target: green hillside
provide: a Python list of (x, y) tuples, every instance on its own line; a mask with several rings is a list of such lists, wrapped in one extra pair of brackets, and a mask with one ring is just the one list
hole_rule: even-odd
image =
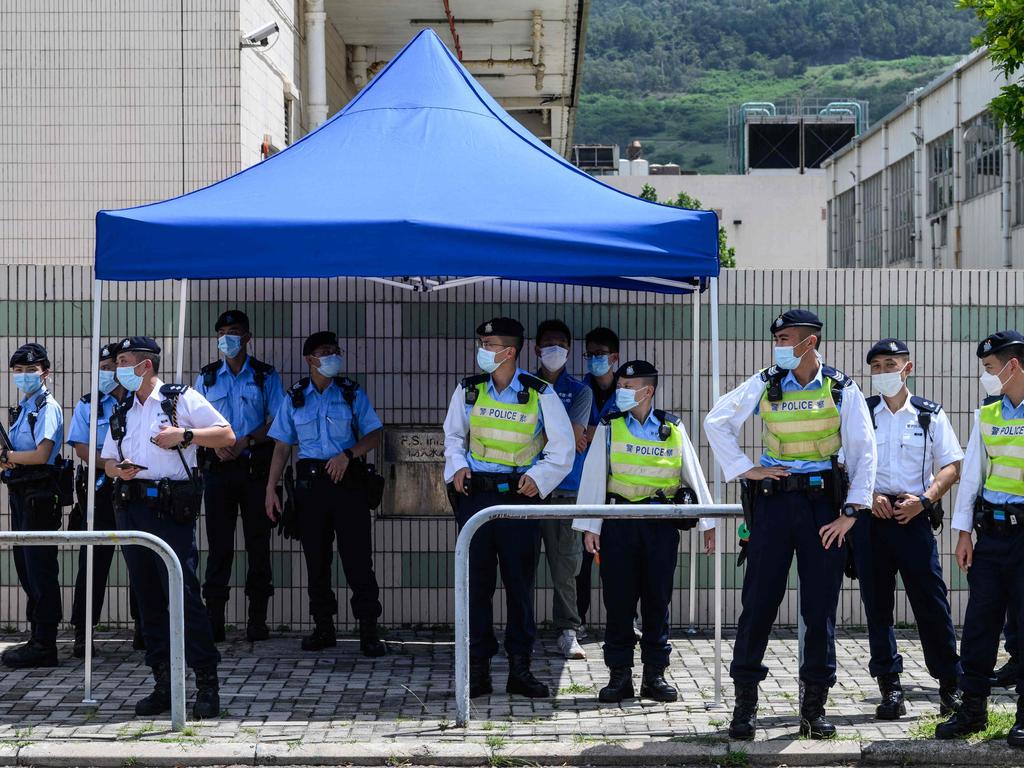
[(873, 122), (903, 102), (908, 91), (929, 82), (970, 49), (970, 36), (977, 30), (972, 16), (953, 9), (952, 0), (638, 0), (623, 5), (610, 0), (593, 0), (575, 140), (581, 143), (625, 143), (637, 137), (643, 141), (647, 158), (654, 162), (677, 162), (685, 168), (711, 173), (728, 171), (727, 121), (729, 108), (747, 101), (778, 101), (797, 98), (867, 99)]

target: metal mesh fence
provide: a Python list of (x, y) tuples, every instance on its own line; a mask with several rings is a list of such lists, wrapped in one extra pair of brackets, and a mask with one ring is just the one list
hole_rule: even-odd
[[(662, 371), (659, 406), (682, 415), (685, 426), (691, 427), (691, 375), (699, 376), (701, 418), (711, 402), (708, 296), (702, 297), (700, 370), (692, 371), (692, 298), (561, 285), (490, 281), (426, 295), (356, 279), (290, 280), (248, 279), (210, 281), (190, 284), (184, 356), (185, 381), (192, 383), (199, 368), (217, 357), (212, 323), (222, 310), (235, 306), (250, 314), (255, 339), (249, 351), (279, 367), (285, 386), (306, 374), (301, 356), (301, 340), (317, 329), (337, 330), (346, 354), (347, 374), (362, 383), (388, 429), (406, 424), (435, 430), (442, 423), (453, 386), (474, 369), (473, 329), (483, 319), (502, 314), (519, 318), (531, 336), (540, 320), (557, 317), (568, 323), (577, 340), (570, 355), (569, 372), (583, 374), (582, 335), (597, 324), (612, 327), (622, 339), (622, 359), (648, 358)], [(917, 365), (911, 389), (944, 404), (964, 445), (967, 441), (970, 415), (980, 400), (974, 344), (991, 329), (1024, 326), (1024, 310), (1014, 307), (1024, 272), (853, 270), (787, 271), (728, 270), (721, 279), (722, 389), (732, 388), (771, 360), (766, 327), (779, 310), (798, 305), (815, 309), (825, 321), (823, 353), (828, 362), (865, 382), (865, 350), (878, 337), (896, 334), (910, 341)], [(0, 266), (0, 351), (5, 359), (25, 339), (40, 340), (50, 351), (54, 369), (52, 389), (70, 422), (71, 409), (85, 390), (90, 367), (91, 271), (83, 267), (42, 267)], [(387, 626), (451, 625), (455, 525), (450, 513), (413, 518), (390, 518), (384, 508), (375, 523), (375, 560)], [(165, 349), (164, 371), (172, 371), (177, 320), (178, 283), (110, 283), (104, 288), (103, 339), (119, 338), (130, 333), (153, 335)], [(299, 628), (308, 624), (305, 567), (297, 544), (274, 536), (272, 625)], [(25, 597), (19, 588), (10, 550), (0, 550), (0, 626), (24, 627)], [(735, 523), (718, 534), (724, 550), (725, 622), (732, 625), (738, 616), (742, 570), (735, 568)], [(101, 623), (114, 625), (128, 622), (126, 568), (116, 557)], [(685, 626), (689, 620), (690, 547), (694, 540), (683, 536), (672, 606), (674, 625)], [(696, 623), (704, 628), (712, 622), (712, 560), (700, 553), (697, 559)], [(952, 539), (947, 527), (940, 535), (940, 548), (956, 617), (962, 616), (966, 583), (952, 561)], [(239, 524), (229, 621), (244, 623), (244, 551)], [(838, 620), (848, 626), (864, 623), (856, 583), (845, 583)], [(546, 567), (542, 562), (537, 591), (537, 621), (550, 619), (551, 591)], [(76, 553), (64, 551), (61, 564), (65, 617), (69, 616)], [(340, 625), (351, 626), (347, 589), (336, 557)], [(784, 623), (795, 623), (795, 574), (779, 615)], [(752, 420), (743, 433), (742, 444), (752, 454), (761, 449), (757, 426)], [(0, 377), (0, 404), (14, 405), (17, 398), (9, 375)], [(589, 624), (604, 621), (597, 573)], [(693, 436), (709, 478), (713, 463), (700, 432)], [(10, 526), (5, 490), (0, 491), (0, 529)], [(897, 602), (897, 621), (913, 621), (902, 594)], [(524, 353), (524, 368), (537, 368), (531, 337)], [(725, 485), (725, 501), (736, 501), (735, 484)], [(204, 520), (198, 526), (200, 552), (205, 552)], [(503, 617), (503, 598), (496, 599), (496, 619)]]

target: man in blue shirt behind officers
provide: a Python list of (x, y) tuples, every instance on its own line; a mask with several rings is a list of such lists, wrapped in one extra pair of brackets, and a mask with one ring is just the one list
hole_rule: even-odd
[[(86, 530), (87, 466), (92, 461), (97, 465), (94, 519), (94, 530), (115, 530), (117, 526), (113, 503), (113, 482), (103, 471), (102, 449), (109, 434), (109, 421), (117, 404), (129, 395), (116, 379), (116, 355), (118, 342), (101, 347), (99, 362), (99, 385), (100, 403), (97, 415), (97, 454), (89, 456), (89, 433), (92, 404), (90, 394), (84, 395), (74, 409), (67, 442), (82, 462), (76, 471), (75, 482), (77, 505), (69, 521), (69, 530)], [(73, 656), (83, 658), (85, 654), (86, 570), (87, 566), (86, 547), (82, 546), (79, 553), (78, 571), (75, 582), (71, 621), (75, 629)], [(108, 577), (115, 550), (113, 546), (94, 546), (94, 564), (92, 602), (92, 625), (97, 625), (103, 607)], [(129, 587), (129, 610), (135, 625), (133, 648), (144, 651), (145, 646), (134, 589)]]
[[(545, 382), (517, 367), (524, 340), (524, 329), (518, 321), (508, 318), (495, 318), (478, 326), (477, 364), (485, 373), (463, 379), (453, 394), (444, 424), (445, 444), (445, 478), (460, 529), (476, 513), (492, 505), (537, 504), (555, 490), (571, 470), (575, 451), (574, 433), (566, 411), (554, 390)], [(539, 530), (537, 521), (495, 520), (480, 529), (472, 539), (469, 563), (470, 697), (491, 694), (490, 660), (499, 650), (493, 627), (493, 597), (496, 587), (496, 569), (500, 568), (507, 601), (505, 648), (510, 660), (506, 692), (534, 698), (548, 697), (549, 689), (530, 672), (530, 663), (536, 633), (533, 600)]]
[[(540, 362), (538, 376), (552, 386), (566, 408), (574, 433), (576, 454), (572, 470), (548, 498), (554, 504), (575, 504), (588, 444), (587, 430), (591, 414), (593, 395), (590, 388), (567, 372), (566, 366), (572, 342), (571, 330), (561, 320), (546, 320), (537, 327), (535, 352)], [(557, 644), (560, 652), (568, 659), (584, 659), (585, 653), (576, 636), (581, 623), (577, 605), (576, 581), (582, 561), (582, 546), (579, 535), (573, 531), (572, 520), (541, 520), (540, 530), (551, 578), (554, 595), (552, 618), (555, 630), (559, 633)]]
[(269, 437), (277, 441), (265, 492), (265, 510), (270, 520), (277, 520), (283, 509), (276, 490), (294, 445), (298, 445), (294, 501), (300, 538), (308, 572), (309, 605), (315, 624), (312, 633), (301, 641), (302, 650), (317, 651), (337, 645), (334, 618), (339, 608), (332, 582), (333, 549), (335, 538), (344, 574), (351, 592), (351, 611), (359, 623), (360, 649), (365, 657), (385, 656), (387, 646), (380, 640), (377, 621), (382, 612), (377, 579), (373, 567), (372, 522), (366, 454), (379, 448), (383, 427), (365, 391), (353, 380), (342, 375), (344, 361), (336, 333), (322, 330), (306, 338), (302, 351), (311, 376), (299, 380), (288, 391), (269, 430)]
[(229, 422), (237, 439), (233, 445), (218, 449), (200, 449), (199, 456), (205, 479), (205, 501), (208, 554), (203, 591), (215, 642), (225, 640), (225, 606), (228, 599), (235, 543), (236, 520), (241, 516), (247, 563), (245, 593), (249, 601), (246, 636), (250, 642), (268, 639), (267, 608), (273, 589), (270, 548), (272, 524), (264, 512), (265, 493), (274, 443), (267, 438), (267, 430), (283, 399), (280, 377), (274, 367), (249, 355), (248, 346), (252, 338), (249, 319), (245, 313), (235, 309), (223, 312), (216, 321), (217, 347), (225, 358), (203, 366), (194, 386)]
[[(936, 739), (960, 738), (983, 730), (988, 726), (987, 704), (1000, 637), (1009, 606), (1014, 606), (1019, 617), (1024, 599), (1024, 404), (1024, 335), (1009, 329), (990, 335), (979, 344), (976, 353), (983, 366), (981, 384), (989, 396), (977, 411), (963, 463), (960, 486), (951, 524), (959, 536), (955, 552), (959, 567), (968, 575), (969, 595), (961, 636), (962, 704), (948, 721), (936, 725)], [(1024, 747), (1024, 678), (1018, 671), (1016, 720), (1006, 739), (1011, 747)]]
[[(51, 531), (60, 529), (62, 521), (58, 460), (64, 432), (63, 411), (46, 387), (51, 373), (51, 365), (46, 348), (37, 343), (27, 343), (18, 348), (10, 358), (14, 384), (22, 396), (18, 407), (11, 410), (12, 419), (9, 434), (14, 450), (0, 447), (0, 478), (8, 487), (11, 512), (11, 529), (18, 531)], [(8, 650), (2, 656), (3, 665), (14, 668), (51, 667), (58, 665), (56, 638), (62, 610), (58, 573), (58, 552), (56, 546), (14, 547), (14, 560), (19, 581), (27, 597), (27, 614), (31, 627), (31, 638), (27, 643)]]
[[(816, 739), (834, 737), (836, 728), (824, 717), (827, 695), (836, 678), (835, 619), (847, 551), (842, 546), (860, 511), (871, 506), (876, 466), (875, 436), (863, 394), (848, 376), (822, 363), (818, 353), (824, 323), (811, 311), (795, 309), (779, 315), (768, 328), (774, 343), (775, 365), (753, 376), (718, 401), (704, 421), (705, 432), (727, 480), (743, 478), (744, 511), (750, 532), (740, 614), (730, 673), (736, 687), (736, 701), (729, 733), (733, 739), (754, 739), (759, 685), (769, 673), (763, 662), (769, 635), (785, 592), (795, 550), (800, 580), (801, 610), (805, 623), (804, 660), (799, 673), (804, 686), (800, 725), (800, 734)], [(760, 466), (755, 466), (739, 445), (739, 433), (752, 414), (760, 413), (764, 429)], [(845, 458), (845, 469), (840, 462), (840, 450)]]

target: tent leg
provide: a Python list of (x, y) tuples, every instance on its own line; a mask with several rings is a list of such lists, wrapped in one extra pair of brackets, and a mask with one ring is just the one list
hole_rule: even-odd
[(186, 316), (186, 311), (188, 292), (188, 279), (181, 279), (178, 315), (178, 327), (176, 351), (176, 383), (183, 383), (183, 371), (184, 343)]
[[(716, 532), (716, 543), (714, 555), (714, 623), (714, 706), (719, 707), (723, 705), (722, 688), (722, 626), (723, 622), (722, 567), (722, 549), (724, 542), (722, 531), (726, 524), (726, 520), (719, 520)], [(713, 406), (719, 397), (720, 387), (719, 311), (718, 294), (718, 279), (713, 277), (710, 281), (710, 329), (711, 383), (710, 397)], [(721, 503), (722, 491), (721, 471), (716, 458), (713, 467), (713, 499), (716, 504)]]
[[(699, 454), (700, 416), (700, 349), (701, 327), (700, 317), (701, 305), (701, 294), (698, 288), (692, 294), (692, 355), (691, 380), (690, 439), (695, 451)], [(700, 533), (695, 526), (690, 531), (690, 546), (689, 569), (690, 573), (689, 594), (689, 625), (686, 633), (691, 635), (696, 634), (697, 572), (698, 552), (700, 545)]]
[[(90, 459), (87, 469), (87, 494), (86, 527), (88, 531), (94, 530), (96, 474), (98, 470), (96, 461), (97, 451), (97, 439), (98, 409), (95, 405), (99, 403), (98, 382), (102, 306), (102, 284), (100, 280), (94, 279), (92, 310), (92, 342), (90, 346), (92, 356), (90, 389), (91, 401), (89, 428), (89, 453)], [(86, 545), (85, 631), (85, 657), (84, 704), (95, 704), (92, 694), (92, 638), (93, 621), (92, 600), (94, 575), (93, 570), (93, 545)]]

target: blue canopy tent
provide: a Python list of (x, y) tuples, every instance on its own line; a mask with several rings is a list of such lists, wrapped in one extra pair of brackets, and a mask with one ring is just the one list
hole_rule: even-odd
[[(717, 329), (718, 223), (715, 214), (650, 203), (614, 189), (575, 168), (510, 117), (467, 72), (432, 30), (423, 30), (343, 110), (300, 141), (264, 161), (212, 185), (163, 202), (97, 213), (93, 329), (93, 398), (97, 397), (101, 281), (182, 280), (175, 370), (181, 379), (188, 279), (275, 277), (280, 278), (361, 277), (412, 290), (430, 291), (483, 279), (505, 278), (677, 293), (712, 287), (712, 368), (717, 392)], [(93, 529), (93, 482), (89, 483), (88, 528)], [(699, 340), (699, 301), (694, 301), (694, 340)], [(96, 412), (93, 408), (89, 445), (96, 446)], [(699, 344), (694, 343), (693, 371), (699, 370)], [(700, 392), (693, 376), (694, 410)], [(690, 432), (698, 435), (695, 409)]]

